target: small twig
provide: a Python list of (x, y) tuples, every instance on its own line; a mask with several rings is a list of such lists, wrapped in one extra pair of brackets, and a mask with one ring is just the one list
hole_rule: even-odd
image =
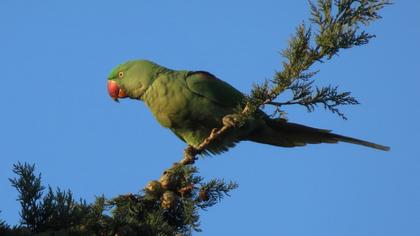
[(232, 125), (225, 125), (220, 128), (219, 129), (215, 128), (211, 131), (210, 135), (196, 148), (192, 146), (189, 145), (184, 151), (184, 158), (179, 163), (185, 165), (194, 164), (195, 160), (197, 160), (196, 155), (201, 154), (202, 154), (207, 147), (215, 140), (224, 134), (225, 132), (233, 127)]
[(276, 102), (270, 101), (265, 103), (265, 104), (272, 105), (280, 107), (286, 105), (291, 105), (300, 104), (300, 102), (298, 101), (290, 100), (292, 101), (282, 102)]
[[(230, 129), (236, 126), (237, 121), (232, 125), (227, 124), (223, 125), (221, 128), (213, 128), (209, 136), (203, 140), (203, 141), (198, 147), (194, 147), (190, 145), (188, 145), (188, 147), (184, 149), (184, 155), (183, 159), (179, 162), (180, 164), (185, 165), (194, 164), (197, 159), (196, 155), (202, 154), (205, 150), (213, 141), (217, 139)], [(243, 115), (249, 115), (253, 113), (250, 110), (249, 105), (246, 105), (240, 114)]]

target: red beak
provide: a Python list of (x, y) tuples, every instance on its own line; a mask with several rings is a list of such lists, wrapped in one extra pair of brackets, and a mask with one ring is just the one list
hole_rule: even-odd
[(110, 96), (116, 101), (118, 101), (118, 98), (122, 98), (127, 97), (126, 93), (120, 88), (116, 82), (112, 80), (108, 80), (108, 91)]

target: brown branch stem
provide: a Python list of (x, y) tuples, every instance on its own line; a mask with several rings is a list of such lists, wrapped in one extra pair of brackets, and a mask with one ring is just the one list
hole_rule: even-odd
[(292, 101), (282, 102), (275, 102), (271, 101), (264, 103), (270, 105), (278, 106), (291, 105), (300, 104), (300, 102), (299, 101), (291, 100)]

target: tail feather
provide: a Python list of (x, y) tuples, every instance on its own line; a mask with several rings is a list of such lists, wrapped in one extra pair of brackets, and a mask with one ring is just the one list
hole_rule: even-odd
[(288, 147), (303, 146), (307, 144), (330, 143), (345, 142), (360, 145), (385, 151), (389, 151), (390, 147), (381, 145), (363, 140), (345, 136), (333, 133), (329, 130), (315, 128), (294, 123), (290, 123), (283, 119), (266, 119), (266, 126), (257, 129), (247, 138), (251, 141), (273, 145), (278, 146)]
[(332, 133), (330, 133), (331, 137), (333, 137), (339, 141), (355, 144), (377, 149), (379, 150), (388, 151), (390, 150), (390, 147), (374, 143), (367, 141), (354, 138), (336, 134)]

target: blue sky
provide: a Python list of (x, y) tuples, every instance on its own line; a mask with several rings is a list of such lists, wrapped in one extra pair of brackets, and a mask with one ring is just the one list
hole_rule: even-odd
[[(45, 183), (55, 187), (70, 188), (75, 196), (92, 200), (94, 195), (104, 194), (108, 197), (138, 191), (150, 180), (157, 179), (162, 171), (180, 158), (185, 144), (157, 123), (143, 103), (125, 100), (116, 105), (106, 92), (106, 77), (113, 67), (129, 59), (146, 58), (173, 69), (207, 70), (247, 93), (254, 82), (261, 82), (281, 68), (279, 52), (285, 47), (296, 26), (308, 17), (308, 1), (224, 1), (220, 0), (138, 1), (35, 1), (1, 0), (0, 5), (0, 65), (2, 90), (0, 125), (0, 217), (12, 224), (17, 223), (19, 204), (15, 201), (17, 194), (8, 181), (13, 175), (11, 171), (12, 163), (23, 162), (35, 163)], [(419, 74), (420, 33), (418, 28), (420, 3), (416, 1), (399, 1), (383, 10), (383, 19), (369, 26), (369, 31), (378, 36), (369, 45), (345, 51), (332, 61), (316, 67), (322, 70), (317, 77), (317, 85), (338, 84), (344, 90), (349, 90), (361, 101), (362, 105), (343, 108), (350, 120), (344, 121), (321, 109), (314, 113), (308, 113), (302, 108), (288, 108), (288, 116), (291, 121), (333, 130), (341, 134), (362, 138), (391, 146), (392, 150), (388, 153), (348, 144), (331, 145), (327, 144), (288, 149), (244, 142), (225, 154), (197, 162), (202, 175), (209, 179), (215, 177), (238, 181), (240, 187), (230, 197), (201, 215), (203, 233), (196, 235), (286, 235), (290, 236), (317, 235), (420, 235), (420, 152), (418, 148), (420, 126), (418, 120), (420, 113)]]

